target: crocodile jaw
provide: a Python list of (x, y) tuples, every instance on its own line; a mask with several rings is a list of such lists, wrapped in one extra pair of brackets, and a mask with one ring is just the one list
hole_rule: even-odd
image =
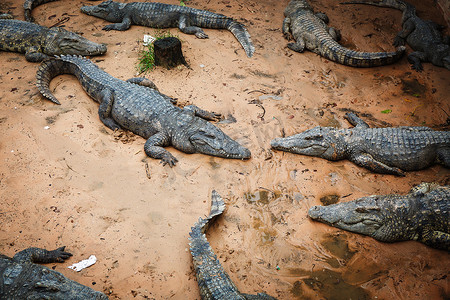
[(376, 204), (375, 200), (370, 197), (366, 197), (353, 201), (344, 203), (340, 203), (327, 206), (314, 206), (308, 210), (308, 214), (311, 219), (325, 223), (338, 228), (366, 235), (374, 237), (383, 224), (384, 219), (381, 214), (379, 208)]

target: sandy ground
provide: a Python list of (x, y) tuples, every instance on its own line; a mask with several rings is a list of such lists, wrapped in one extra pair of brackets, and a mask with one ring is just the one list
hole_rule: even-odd
[[(247, 26), (257, 50), (250, 60), (230, 32), (220, 30), (205, 30), (210, 38), (203, 41), (172, 29), (182, 40), (184, 54), (192, 68), (181, 67), (171, 70), (157, 68), (147, 75), (163, 93), (176, 98), (183, 104), (191, 103), (236, 119), (235, 123), (217, 124), (222, 130), (253, 151), (250, 161), (229, 160), (197, 154), (190, 155), (168, 148), (180, 160), (175, 168), (164, 167), (157, 161), (146, 157), (143, 148), (145, 140), (136, 135), (113, 133), (98, 120), (98, 106), (82, 89), (75, 77), (67, 75), (53, 79), (51, 89), (63, 105), (58, 106), (42, 98), (34, 85), (38, 64), (28, 63), (22, 54), (1, 52), (0, 95), (0, 252), (9, 255), (30, 246), (52, 249), (64, 245), (75, 255), (66, 263), (49, 265), (70, 278), (106, 293), (113, 299), (200, 299), (188, 245), (188, 233), (198, 217), (208, 214), (211, 190), (215, 189), (226, 199), (227, 209), (208, 234), (212, 247), (240, 291), (250, 293), (264, 291), (281, 299), (449, 299), (449, 254), (413, 241), (387, 244), (310, 221), (306, 213), (309, 207), (320, 204), (323, 196), (337, 195), (342, 202), (373, 194), (405, 193), (414, 185), (427, 180), (449, 185), (449, 170), (437, 165), (419, 172), (409, 172), (405, 178), (373, 174), (347, 161), (332, 162), (310, 157), (270, 151), (270, 140), (283, 134), (290, 135), (318, 125), (349, 127), (343, 116), (347, 109), (368, 115), (364, 118), (372, 126), (425, 126), (448, 131), (450, 108), (450, 71), (425, 63), (423, 73), (412, 71), (405, 57), (395, 65), (366, 69), (351, 68), (330, 62), (310, 52), (299, 54), (288, 50), (280, 29), (287, 1), (193, 1), (188, 5), (232, 16)], [(63, 0), (39, 6), (33, 13), (38, 23), (49, 26), (68, 16), (65, 28), (80, 33), (86, 38), (109, 45), (107, 55), (92, 59), (103, 69), (117, 78), (126, 79), (136, 76), (137, 59), (143, 34), (155, 34), (153, 29), (136, 26), (125, 32), (107, 32), (100, 30), (108, 22), (81, 14), (79, 8), (94, 2)], [(401, 28), (401, 13), (395, 10), (362, 6), (345, 6), (330, 1), (311, 1), (316, 10), (326, 12), (334, 26), (341, 30), (345, 46), (364, 51), (392, 51), (392, 39)], [(414, 2), (420, 16), (445, 24), (431, 0)], [(71, 264), (92, 255), (99, 259), (95, 265), (78, 273), (66, 268)], [(0, 9), (14, 14), (17, 19), (23, 19), (22, 1), (3, 1)], [(277, 95), (283, 99), (277, 100), (266, 95)]]

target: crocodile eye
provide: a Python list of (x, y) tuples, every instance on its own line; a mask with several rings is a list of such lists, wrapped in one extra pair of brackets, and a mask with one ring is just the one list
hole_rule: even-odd
[(200, 139), (196, 140), (195, 139), (195, 143), (199, 145), (206, 145), (206, 142)]
[(356, 212), (363, 213), (368, 213), (372, 211), (380, 211), (380, 208), (378, 207), (359, 207), (355, 209)]
[(200, 132), (202, 136), (213, 139), (217, 138), (216, 137), (215, 135), (205, 131), (203, 130), (198, 131)]
[(309, 136), (305, 137), (305, 140), (323, 140), (323, 135), (312, 135), (314, 136)]

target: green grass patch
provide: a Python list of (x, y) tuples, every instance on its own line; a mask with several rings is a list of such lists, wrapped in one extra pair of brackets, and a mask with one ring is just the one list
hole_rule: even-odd
[[(145, 73), (151, 71), (155, 67), (154, 54), (154, 44), (153, 46), (154, 40), (153, 42), (146, 45), (143, 45), (143, 40), (142, 42), (142, 46), (143, 46), (142, 50), (140, 50), (138, 57), (137, 70), (139, 74)], [(170, 31), (164, 31), (158, 30), (152, 35), (155, 39), (155, 41), (161, 39), (169, 37), (174, 37), (178, 38), (178, 36), (171, 34)]]

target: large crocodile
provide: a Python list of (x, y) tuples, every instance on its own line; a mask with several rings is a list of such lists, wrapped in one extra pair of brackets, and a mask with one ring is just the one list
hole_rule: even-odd
[(423, 183), (413, 188), (407, 195), (374, 195), (357, 199), (353, 201), (325, 206), (313, 206), (308, 212), (309, 217), (315, 220), (326, 223), (335, 227), (370, 236), (380, 241), (389, 242), (416, 240), (435, 248), (450, 251), (450, 227), (449, 222), (450, 186), (441, 186), (430, 183)]
[(306, 0), (291, 0), (285, 10), (285, 17), (282, 30), (285, 37), (290, 40), (290, 32), (296, 42), (287, 44), (289, 49), (298, 52), (303, 52), (305, 48), (328, 59), (341, 64), (354, 67), (369, 67), (380, 66), (392, 63), (398, 60), (402, 55), (405, 49), (403, 46), (397, 48), (396, 52), (360, 52), (348, 49), (342, 46), (337, 42), (340, 38), (339, 32), (335, 29), (326, 25), (328, 22), (328, 17), (322, 13), (314, 13), (313, 9)]
[(200, 28), (227, 29), (232, 32), (235, 37), (239, 41), (248, 57), (252, 56), (255, 50), (249, 34), (243, 25), (229, 17), (203, 10), (182, 6), (159, 3), (135, 2), (125, 3), (121, 3), (108, 0), (96, 6), (82, 6), (81, 11), (89, 15), (104, 19), (115, 24), (106, 25), (102, 30), (119, 30), (121, 31), (129, 29), (132, 24), (156, 28), (165, 28), (178, 27), (183, 33), (190, 34), (194, 34), (198, 38), (208, 38), (208, 35)]
[(76, 55), (103, 55), (107, 50), (106, 46), (102, 44), (98, 44), (88, 40), (74, 33), (61, 28), (49, 28), (33, 23), (16, 20), (0, 19), (0, 50), (5, 51), (24, 53), (27, 61), (34, 62), (38, 62), (55, 55), (69, 54)]
[(369, 128), (368, 124), (352, 113), (346, 113), (346, 119), (356, 127), (349, 129), (338, 129), (330, 127), (317, 127), (289, 137), (273, 139), (271, 145), (274, 149), (300, 154), (320, 157), (333, 161), (347, 159), (374, 172), (404, 176), (404, 171), (410, 171), (424, 169), (436, 163), (440, 163), (450, 169), (450, 131), (435, 131), (427, 127), (405, 127)]
[(72, 74), (76, 76), (85, 90), (91, 98), (100, 103), (99, 110), (100, 120), (108, 127), (113, 130), (124, 128), (147, 139), (144, 148), (146, 154), (153, 158), (160, 159), (163, 164), (175, 165), (177, 159), (162, 147), (171, 145), (175, 148), (187, 153), (200, 153), (227, 158), (246, 159), (251, 157), (250, 151), (233, 140), (207, 120), (215, 120), (219, 115), (205, 111), (193, 105), (186, 106), (182, 109), (173, 105), (170, 98), (158, 92), (154, 84), (150, 80), (143, 78), (132, 78), (127, 81), (123, 81), (113, 77), (102, 70), (88, 59), (74, 56), (63, 56), (44, 61), (37, 72), (37, 85), (41, 93), (52, 102), (59, 104), (59, 102), (49, 89), (49, 84), (52, 78), (61, 74)]
[(65, 251), (65, 247), (61, 247), (57, 249), (50, 251), (38, 248), (29, 248), (15, 254), (13, 258), (0, 254), (0, 299), (44, 299), (67, 300), (88, 299), (105, 300), (109, 298), (106, 295), (69, 279), (57, 272), (44, 266), (38, 265), (38, 263), (49, 263), (62, 262), (73, 255)]
[(225, 208), (224, 202), (219, 194), (214, 189), (212, 192), (210, 213), (206, 219), (200, 218), (191, 229), (189, 243), (194, 266), (202, 300), (217, 299), (229, 299), (236, 300), (240, 299), (257, 300), (272, 300), (277, 299), (264, 293), (259, 293), (255, 295), (240, 293), (220, 263), (206, 238), (205, 233), (208, 228), (216, 218), (222, 214)]
[(416, 14), (416, 10), (414, 6), (406, 2), (399, 0), (382, 0), (377, 2), (373, 1), (355, 1), (343, 2), (343, 4), (365, 4), (383, 7), (388, 7), (398, 9), (402, 11), (402, 29), (397, 35), (394, 40), (394, 46), (400, 46), (405, 45), (405, 40), (414, 51), (407, 56), (408, 61), (412, 64), (412, 68), (418, 71), (424, 70), (421, 62), (430, 62), (434, 65), (450, 69), (450, 36), (443, 37), (441, 33), (441, 26), (429, 20), (421, 20)]

